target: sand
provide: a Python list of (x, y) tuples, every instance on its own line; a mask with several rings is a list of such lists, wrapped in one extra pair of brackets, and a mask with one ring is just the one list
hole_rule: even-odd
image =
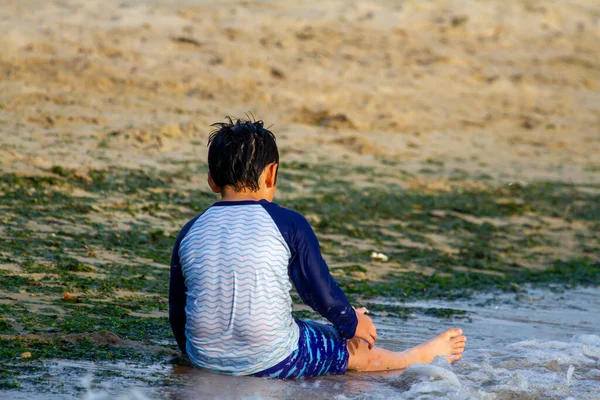
[[(175, 173), (186, 163), (201, 166), (206, 164), (206, 141), (213, 122), (250, 113), (265, 122), (277, 135), (283, 161), (301, 161), (319, 165), (342, 164), (386, 172), (377, 176), (363, 172), (340, 177), (368, 191), (379, 185), (394, 185), (429, 192), (484, 188), (493, 185), (545, 181), (581, 184), (580, 189), (598, 191), (600, 164), (600, 7), (595, 0), (560, 1), (329, 1), (311, 2), (155, 0), (151, 1), (15, 0), (0, 4), (0, 164), (0, 172), (51, 176), (51, 166), (75, 169), (86, 180), (88, 169), (123, 168)], [(532, 248), (535, 253), (568, 260), (581, 254), (578, 236), (595, 238), (592, 225), (579, 227), (560, 219), (569, 228), (557, 233), (546, 223), (543, 235), (561, 245)], [(397, 233), (388, 232), (396, 240), (386, 246), (367, 240), (329, 237), (351, 248), (382, 251), (429, 246), (453, 255), (460, 247), (452, 237), (436, 236), (419, 243)], [(113, 192), (88, 218), (124, 231), (140, 217), (117, 211), (129, 199)], [(374, 280), (393, 269), (427, 271), (425, 267), (372, 262), (367, 277)], [(125, 261), (117, 255), (96, 248), (95, 260), (70, 253), (84, 264)], [(156, 229), (175, 231), (180, 222), (156, 213), (149, 217)], [(280, 200), (312, 193), (300, 182), (289, 182), (295, 191), (278, 193)], [(26, 226), (44, 235), (57, 229), (47, 221), (29, 221)], [(176, 185), (207, 190), (204, 175)], [(93, 227), (62, 222), (63, 230), (87, 232)], [(544, 268), (537, 261), (517, 260), (528, 268)], [(471, 222), (497, 224), (479, 216), (465, 216)], [(344, 257), (346, 247), (333, 247), (329, 252)], [(99, 196), (75, 189), (72, 196)], [(495, 221), (520, 227), (518, 221)], [(306, 215), (314, 225), (320, 216)], [(537, 226), (531, 235), (543, 233)]]
[(205, 147), (210, 123), (250, 112), (273, 127), (287, 161), (296, 159), (326, 162), (345, 162), (383, 167), (382, 160), (400, 162), (404, 171), (418, 171), (433, 160), (444, 163), (446, 172), (458, 169), (503, 182), (545, 180), (585, 183), (600, 183), (600, 7), (596, 0), (556, 1), (355, 1), (285, 2), (263, 1), (143, 1), (7, 0), (0, 5), (0, 168), (1, 172), (43, 173), (54, 164), (81, 170), (111, 166), (172, 170), (174, 161), (206, 162)]
[[(357, 168), (339, 178), (364, 191), (387, 185), (429, 193), (541, 182), (578, 184), (579, 193), (599, 193), (600, 178), (600, 4), (598, 0), (542, 1), (531, 0), (293, 1), (161, 0), (4, 0), (0, 2), (0, 174), (51, 175), (53, 166), (76, 170), (78, 179), (87, 179), (91, 169), (144, 169), (163, 178), (196, 164), (201, 171), (206, 162), (206, 143), (211, 123), (249, 114), (264, 121), (276, 133), (284, 162), (301, 161), (317, 167), (338, 164)], [(517, 265), (534, 270), (548, 268), (550, 260), (598, 259), (598, 221), (572, 219), (563, 204), (564, 215), (519, 215), (505, 219), (443, 210), (429, 211), (438, 220), (450, 215), (472, 224), (512, 229), (511, 236), (473, 238), (498, 253), (511, 247), (522, 250), (501, 256), (502, 265)], [(89, 197), (95, 200), (87, 216), (47, 216), (41, 220), (24, 220), (12, 204), (0, 206), (0, 237), (17, 248), (16, 229), (29, 229), (32, 240), (45, 239), (59, 230), (74, 239), (101, 226), (105, 233), (124, 233), (142, 219), (142, 234), (175, 232), (186, 221), (160, 210), (144, 211), (147, 194), (128, 197), (120, 192), (92, 193), (74, 187), (65, 189), (71, 197)], [(423, 237), (399, 230), (408, 223), (399, 219), (366, 221), (356, 214), (356, 229), (373, 227), (384, 240), (317, 231), (327, 259), (336, 278), (358, 262), (343, 257), (374, 251), (390, 254), (423, 248), (454, 256), (471, 244), (470, 232), (439, 234), (424, 226)], [(80, 297), (92, 304), (119, 304), (125, 298), (134, 303), (147, 295), (157, 300), (157, 308), (127, 314), (150, 319), (166, 316), (166, 284), (147, 291), (118, 290), (114, 295), (85, 291), (69, 293), (58, 290), (36, 293), (38, 286), (27, 283), (26, 289), (0, 288), (0, 305), (22, 305), (34, 315), (69, 315), (69, 302)], [(48, 255), (70, 255), (88, 269), (63, 275), (104, 279), (108, 266), (139, 266), (158, 275), (166, 273), (167, 264), (125, 252), (85, 246), (74, 251), (48, 247)], [(114, 334), (29, 334), (18, 321), (23, 312), (5, 318), (18, 334), (0, 339), (53, 340), (60, 336), (70, 343), (87, 336), (97, 344), (110, 344), (161, 351), (166, 349), (120, 338)], [(366, 261), (348, 275), (355, 280), (377, 280), (393, 272), (416, 271), (429, 275), (439, 270), (419, 262), (400, 262), (393, 258), (388, 262)], [(52, 274), (27, 272), (23, 266), (24, 254), (0, 247), (0, 271), (11, 279), (27, 277), (35, 283)], [(300, 179), (286, 182), (294, 191), (279, 191), (282, 200), (315, 193), (315, 183), (303, 185), (303, 170), (285, 172)], [(204, 174), (168, 188), (151, 188), (164, 191), (207, 189)], [(52, 263), (38, 254), (33, 258), (38, 272)], [(306, 217), (314, 225), (327, 216), (312, 214)], [(481, 269), (481, 274), (502, 275), (498, 270)], [(470, 267), (456, 266), (451, 270), (473, 272)], [(49, 288), (66, 282), (50, 280)], [(26, 197), (13, 205), (23, 208)]]

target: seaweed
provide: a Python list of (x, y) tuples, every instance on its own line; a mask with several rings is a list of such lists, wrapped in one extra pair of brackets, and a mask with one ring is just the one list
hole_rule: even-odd
[[(448, 308), (399, 307), (398, 302), (422, 299), (459, 299), (480, 291), (522, 292), (524, 285), (556, 287), (597, 284), (600, 279), (598, 240), (600, 229), (598, 186), (543, 182), (520, 185), (502, 185), (486, 181), (486, 186), (460, 186), (465, 176), (454, 174), (451, 189), (435, 191), (409, 188), (405, 185), (379, 184), (378, 179), (398, 178), (415, 179), (412, 174), (403, 172), (397, 162), (380, 160), (382, 168), (305, 162), (282, 162), (278, 183), (283, 190), (280, 204), (307, 215), (320, 239), (322, 249), (340, 285), (353, 304), (367, 306), (375, 316), (410, 318), (418, 313), (436, 318), (469, 318), (469, 313)], [(152, 170), (115, 168), (90, 170), (84, 173), (56, 165), (42, 176), (0, 175), (0, 206), (3, 228), (0, 238), (0, 263), (15, 265), (17, 269), (0, 269), (0, 285), (11, 304), (0, 304), (0, 335), (40, 335), (41, 339), (0, 340), (0, 358), (9, 373), (0, 373), (0, 389), (19, 388), (25, 381), (13, 378), (21, 371), (26, 377), (36, 368), (43, 370), (46, 360), (61, 359), (127, 360), (143, 363), (172, 362), (172, 358), (123, 346), (101, 345), (85, 340), (67, 340), (43, 335), (80, 335), (109, 331), (121, 338), (144, 344), (164, 346), (165, 351), (176, 348), (166, 316), (167, 309), (168, 265), (174, 241), (182, 225), (216, 201), (215, 194), (197, 187), (198, 176), (203, 182), (207, 166), (188, 163), (173, 163), (178, 169), (168, 173)], [(545, 220), (549, 217), (560, 219), (568, 227), (575, 221), (579, 224), (572, 245), (580, 256), (558, 258), (535, 249), (557, 245)], [(371, 251), (384, 251), (390, 261), (381, 265), (370, 259)], [(358, 186), (348, 176), (372, 177), (372, 187)], [(314, 311), (294, 311), (295, 318), (320, 318)], [(27, 296), (43, 302), (33, 313), (28, 305)], [(431, 240), (431, 235), (447, 238), (446, 248)], [(395, 306), (383, 305), (372, 300), (382, 298), (395, 301)], [(526, 267), (529, 262), (548, 266), (537, 270)], [(443, 168), (441, 163), (431, 159), (428, 167)], [(24, 351), (31, 351), (31, 359), (19, 359)], [(372, 272), (380, 268), (386, 271), (373, 277)], [(293, 303), (302, 302), (292, 291)], [(36, 228), (40, 223), (46, 227), (42, 232)], [(516, 222), (520, 216), (527, 222)]]

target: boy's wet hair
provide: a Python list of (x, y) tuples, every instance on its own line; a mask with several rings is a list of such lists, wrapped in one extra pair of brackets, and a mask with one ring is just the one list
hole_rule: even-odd
[(212, 179), (219, 188), (230, 186), (237, 192), (246, 189), (254, 191), (259, 190), (259, 178), (266, 166), (272, 163), (279, 163), (279, 154), (274, 134), (263, 126), (263, 122), (239, 119), (234, 123), (231, 117), (227, 117), (226, 121), (212, 124), (216, 129), (211, 132), (208, 141), (208, 159), (209, 169)]

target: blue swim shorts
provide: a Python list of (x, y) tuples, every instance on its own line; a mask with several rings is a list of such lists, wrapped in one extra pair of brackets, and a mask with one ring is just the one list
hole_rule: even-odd
[(342, 338), (333, 326), (310, 321), (304, 321), (296, 320), (300, 333), (298, 343), (298, 349), (283, 361), (268, 369), (253, 375), (258, 377), (279, 378), (279, 379), (318, 376), (330, 374), (340, 375), (346, 372), (348, 364), (349, 354), (346, 345), (346, 339)]

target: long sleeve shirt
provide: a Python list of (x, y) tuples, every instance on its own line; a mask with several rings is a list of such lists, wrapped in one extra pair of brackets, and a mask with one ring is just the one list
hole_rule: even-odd
[(169, 295), (169, 316), (174, 335), (181, 350), (187, 353), (193, 363), (210, 370), (236, 375), (249, 375), (271, 367), (286, 358), (297, 348), (299, 330), (292, 316), (292, 303), (290, 292), (293, 284), (304, 302), (332, 323), (342, 337), (353, 338), (358, 317), (332, 276), (321, 254), (319, 243), (309, 223), (298, 213), (265, 200), (255, 201), (219, 201), (185, 225), (177, 238), (172, 255)]

